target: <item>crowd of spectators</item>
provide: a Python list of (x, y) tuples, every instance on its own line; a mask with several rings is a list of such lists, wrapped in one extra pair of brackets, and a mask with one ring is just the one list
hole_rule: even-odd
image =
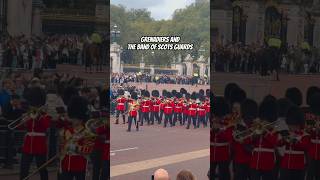
[(205, 85), (209, 83), (209, 81), (207, 78), (203, 78), (191, 76), (179, 75), (178, 75), (156, 74), (152, 75), (149, 73), (143, 73), (140, 72), (136, 73), (113, 73), (111, 76), (111, 83), (121, 83), (119, 84), (132, 82), (137, 83), (147, 83), (168, 84), (176, 84), (193, 85), (198, 84)]
[(217, 46), (213, 48), (212, 56), (214, 68), (212, 68), (216, 71), (223, 72), (237, 72), (248, 73), (252, 74), (259, 73), (265, 69), (270, 71), (276, 69), (280, 72), (285, 73), (295, 74), (308, 73), (320, 73), (320, 58), (319, 49), (313, 48), (304, 49), (304, 48), (296, 46), (291, 46), (284, 48), (271, 48), (267, 46), (259, 46), (255, 44), (248, 45), (244, 45), (237, 43), (235, 44), (229, 44), (222, 46)]
[[(56, 68), (56, 64), (63, 64), (61, 63), (80, 65), (84, 65), (86, 60), (86, 52), (85, 50), (86, 46), (92, 43), (91, 37), (87, 35), (73, 35), (69, 34), (67, 35), (48, 35), (27, 37), (23, 35), (14, 37), (8, 36), (4, 36), (0, 37), (0, 67), (31, 69), (41, 68), (44, 69), (52, 69)], [(101, 56), (106, 57), (107, 49), (105, 42), (98, 45), (101, 47)]]

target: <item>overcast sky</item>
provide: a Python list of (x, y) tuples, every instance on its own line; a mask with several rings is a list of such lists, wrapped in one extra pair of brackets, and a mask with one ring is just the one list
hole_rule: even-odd
[(194, 0), (111, 0), (111, 4), (117, 5), (119, 4), (123, 5), (128, 8), (133, 8), (137, 9), (146, 8), (151, 12), (151, 16), (155, 19), (158, 20), (165, 19), (169, 19), (171, 18), (173, 13), (176, 9), (180, 9), (183, 8), (192, 3), (196, 1)]

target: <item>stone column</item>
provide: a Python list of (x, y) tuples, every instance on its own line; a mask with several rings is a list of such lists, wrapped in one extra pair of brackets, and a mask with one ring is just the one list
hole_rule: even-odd
[(110, 49), (110, 58), (112, 58), (112, 72), (115, 73), (120, 73), (121, 71), (121, 59), (120, 54), (121, 56), (121, 46), (116, 43), (112, 43), (114, 44), (111, 44)]
[(13, 36), (24, 34), (28, 37), (30, 37), (31, 33), (32, 17), (32, 0), (9, 0), (8, 3), (8, 8), (7, 21), (8, 25), (7, 29), (9, 34)]

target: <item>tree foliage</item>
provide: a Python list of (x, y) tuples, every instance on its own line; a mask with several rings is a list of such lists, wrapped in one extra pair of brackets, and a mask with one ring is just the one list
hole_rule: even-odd
[[(210, 39), (210, 15), (209, 2), (203, 2), (201, 3), (194, 3), (183, 9), (178, 9), (172, 14), (172, 19), (166, 20), (156, 20), (151, 17), (151, 13), (146, 9), (127, 9), (126, 7), (119, 5), (111, 5), (111, 17), (110, 30), (116, 24), (121, 32), (120, 37), (117, 42), (123, 47), (124, 51), (122, 57), (125, 63), (130, 63), (134, 64), (140, 62), (143, 52), (144, 59), (147, 64), (164, 65), (168, 65), (173, 61), (173, 57), (177, 58), (180, 53), (184, 58), (188, 53), (197, 58), (199, 57), (199, 49), (204, 49), (205, 51), (201, 51), (201, 55), (209, 56)], [(127, 51), (127, 43), (139, 43), (141, 36), (181, 36), (181, 43), (193, 43), (195, 48), (191, 51), (154, 51), (154, 54), (150, 51)]]

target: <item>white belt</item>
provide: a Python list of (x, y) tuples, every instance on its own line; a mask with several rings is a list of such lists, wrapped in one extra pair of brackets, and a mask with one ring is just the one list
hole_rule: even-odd
[(46, 136), (46, 134), (44, 133), (32, 132), (28, 132), (27, 135), (30, 136)]
[(274, 149), (262, 148), (253, 148), (255, 149), (252, 151), (258, 152), (270, 152), (274, 153), (276, 151)]
[(104, 140), (104, 143), (109, 144), (110, 142), (110, 140), (106, 140), (105, 142)]
[(205, 109), (198, 109), (198, 111), (205, 111)]
[(320, 140), (318, 139), (311, 139), (311, 142), (314, 144), (320, 144)]
[(177, 106), (175, 107), (181, 109), (183, 107)]
[(295, 151), (291, 150), (287, 150), (286, 149), (285, 154), (294, 154), (295, 155), (304, 154), (304, 151)]
[(197, 110), (194, 108), (189, 108), (189, 110)]
[(143, 106), (144, 108), (148, 108), (150, 106)]
[(152, 105), (158, 107), (160, 105)]
[(210, 143), (210, 146), (228, 146), (230, 144), (228, 143)]
[(124, 105), (124, 103), (118, 103), (118, 105)]
[(171, 107), (164, 107), (167, 108), (173, 108)]

